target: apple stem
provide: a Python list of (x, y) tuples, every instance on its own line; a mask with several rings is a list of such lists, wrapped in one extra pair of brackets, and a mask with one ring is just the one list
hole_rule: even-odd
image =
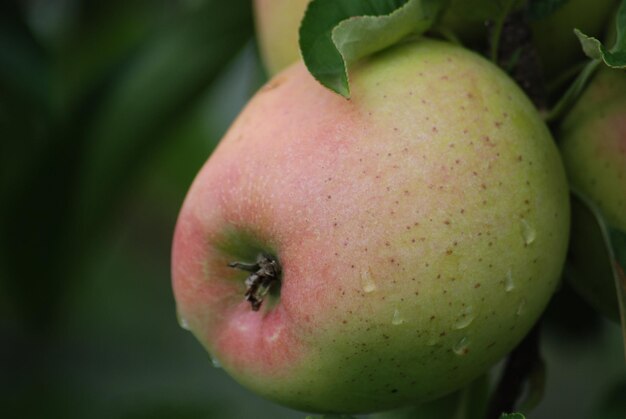
[(246, 291), (244, 295), (246, 301), (250, 302), (253, 311), (259, 310), (264, 298), (274, 283), (279, 281), (279, 277), (281, 272), (281, 267), (276, 258), (266, 253), (262, 253), (258, 255), (255, 263), (233, 262), (228, 264), (229, 267), (246, 271), (252, 273), (245, 279)]

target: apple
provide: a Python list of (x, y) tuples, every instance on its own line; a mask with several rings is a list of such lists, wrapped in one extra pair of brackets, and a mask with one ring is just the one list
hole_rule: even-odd
[(626, 231), (626, 71), (603, 68), (598, 72), (577, 103), (564, 120), (561, 127), (559, 141), (565, 166), (572, 185), (597, 204), (605, 216), (608, 223), (617, 228)]
[(391, 47), (354, 66), (350, 75), (352, 97), (349, 101), (319, 85), (300, 62), (285, 70), (263, 87), (240, 114), (193, 183), (180, 212), (173, 243), (173, 285), (180, 322), (196, 336), (216, 361), (241, 384), (265, 397), (293, 408), (318, 412), (368, 412), (386, 410), (447, 395), (476, 378), (517, 345), (541, 315), (559, 280), (568, 240), (569, 204), (565, 172), (549, 131), (526, 96), (500, 69), (470, 51), (438, 41), (424, 39)]
[[(560, 146), (565, 166), (572, 186), (593, 202), (599, 209), (609, 225), (626, 232), (626, 72), (618, 70), (602, 69), (594, 78), (575, 106), (564, 120), (559, 133)], [(589, 245), (591, 234), (587, 225), (577, 226), (574, 236), (581, 238), (572, 244), (588, 251), (585, 258), (578, 257), (583, 275), (575, 277), (574, 286), (592, 305), (612, 318), (617, 319), (617, 302), (615, 284), (611, 274), (609, 262), (606, 256), (602, 253), (596, 255), (602, 243), (591, 249)]]
[(269, 74), (274, 75), (300, 58), (298, 40), (299, 27), (309, 0), (254, 0), (253, 5), (258, 41), (261, 57)]

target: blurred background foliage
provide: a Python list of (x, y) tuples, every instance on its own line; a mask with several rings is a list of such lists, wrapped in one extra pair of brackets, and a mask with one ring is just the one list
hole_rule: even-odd
[[(83, 0), (0, 1), (0, 404), (4, 417), (40, 418), (303, 418), (303, 414), (276, 406), (244, 390), (219, 369), (213, 368), (206, 353), (191, 335), (178, 327), (169, 279), (170, 242), (178, 210), (192, 179), (238, 112), (265, 79), (256, 51), (250, 0), (113, 0), (98, 2)], [(543, 348), (548, 367), (547, 396), (530, 418), (623, 418), (626, 411), (626, 373), (618, 326), (601, 319), (567, 288), (560, 290), (545, 319)]]

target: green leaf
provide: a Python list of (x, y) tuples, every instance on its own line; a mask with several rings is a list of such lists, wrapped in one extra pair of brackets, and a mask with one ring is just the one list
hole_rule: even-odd
[(609, 233), (613, 247), (615, 260), (616, 262), (622, 270), (626, 269), (626, 232), (621, 231), (613, 228), (609, 228)]
[[(593, 307), (607, 316), (619, 322), (619, 309), (615, 293), (611, 255), (606, 243), (605, 236), (602, 225), (598, 222), (598, 217), (587, 202), (573, 193), (571, 204), (571, 230), (568, 257), (565, 269), (565, 276), (572, 288), (586, 301)], [(614, 302), (608, 306), (607, 302)]]
[(593, 217), (599, 231), (602, 236), (609, 259), (608, 263), (612, 265), (610, 269), (614, 280), (624, 343), (625, 354), (626, 356), (626, 232), (622, 231), (607, 224), (599, 209), (588, 199), (578, 191), (572, 190), (573, 202), (573, 208), (586, 208), (588, 214), (587, 217)]
[(313, 0), (308, 7), (300, 28), (300, 47), (305, 64), (313, 76), (324, 86), (347, 98), (351, 97), (348, 79), (348, 66), (359, 59), (388, 47), (411, 34), (421, 34), (433, 24), (441, 1), (435, 0), (365, 0), (356, 2), (352, 0)]
[(519, 413), (503, 413), (500, 417), (500, 419), (525, 419), (525, 417), (523, 414)]
[(596, 38), (586, 35), (577, 29), (573, 30), (581, 43), (582, 48), (586, 55), (592, 59), (601, 60), (609, 67), (617, 69), (626, 69), (626, 0), (623, 0), (616, 16), (616, 41), (614, 46), (609, 50)]

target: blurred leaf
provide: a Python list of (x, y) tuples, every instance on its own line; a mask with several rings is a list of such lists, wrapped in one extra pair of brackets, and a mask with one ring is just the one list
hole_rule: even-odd
[(433, 29), (435, 33), (440, 32), (446, 39), (451, 39), (456, 43), (464, 45), (475, 51), (483, 51), (488, 47), (489, 39), (489, 34), (492, 33), (492, 24), (500, 18), (506, 5), (502, 0), (448, 0), (447, 5), (435, 25)]
[(620, 316), (622, 328), (622, 332), (624, 343), (625, 357), (626, 355), (626, 233), (617, 229), (609, 227), (608, 231), (614, 255), (614, 276), (620, 311)]
[(487, 21), (491, 21), (496, 20), (508, 7), (507, 0), (450, 0), (450, 3), (445, 12), (446, 17), (454, 16), (456, 21), (460, 19), (472, 22), (479, 22), (483, 23)]
[[(606, 325), (603, 316), (584, 299), (582, 297), (580, 293), (574, 290), (570, 280), (565, 281), (561, 284), (550, 301), (543, 317), (547, 334), (559, 340), (562, 345), (572, 347), (579, 345), (584, 345), (585, 342), (591, 342), (601, 337)], [(606, 281), (610, 287), (612, 276), (610, 274)]]
[[(23, 318), (33, 328), (46, 331), (53, 323), (62, 299), (78, 276), (88, 250), (112, 218), (113, 210), (130, 188), (142, 165), (168, 137), (169, 133), (205, 93), (215, 77), (251, 37), (252, 29), (250, 5), (247, 0), (233, 0), (226, 9), (218, 0), (206, 0), (193, 9), (172, 9), (166, 26), (136, 25), (142, 28), (139, 35), (128, 29), (134, 20), (152, 15), (138, 13), (132, 18), (118, 18), (125, 22), (116, 38), (116, 25), (109, 26), (112, 32), (105, 36), (114, 47), (78, 72), (77, 95), (73, 109), (48, 116), (30, 103), (19, 105), (28, 95), (15, 94), (13, 102), (5, 102), (5, 97), (0, 95), (0, 122), (5, 118), (12, 123), (1, 127), (3, 138), (3, 172), (9, 168), (11, 182), (6, 184), (4, 175), (0, 183), (3, 188), (0, 225), (0, 262), (8, 277), (8, 290)], [(65, 85), (61, 82), (54, 93), (59, 97)], [(24, 17), (18, 14), (6, 17), (18, 22)], [(107, 20), (102, 16), (98, 25), (105, 28)], [(161, 27), (159, 31), (147, 31), (148, 26)], [(104, 39), (96, 35), (92, 40), (97, 43)], [(87, 44), (94, 50), (98, 53), (98, 45)], [(118, 17), (115, 13), (110, 19), (114, 23)], [(152, 35), (139, 42), (148, 32)], [(5, 90), (0, 79), (0, 92)], [(56, 55), (49, 60), (61, 59)]]
[(623, 0), (616, 16), (616, 41), (614, 45), (609, 51), (598, 39), (584, 34), (576, 28), (574, 31), (580, 42), (584, 52), (589, 57), (596, 60), (602, 60), (608, 67), (619, 69), (626, 69), (626, 0)]
[(605, 245), (610, 258), (616, 294), (619, 306), (619, 310), (624, 348), (624, 354), (626, 357), (626, 252), (626, 233), (608, 225), (598, 208), (578, 191), (572, 191), (574, 197), (587, 207), (589, 211), (595, 218), (598, 228), (601, 230)]
[(126, 419), (170, 419), (174, 418), (179, 419), (208, 419), (229, 416), (228, 410), (221, 407), (212, 405), (208, 406), (196, 406), (178, 402), (155, 401), (151, 405), (148, 401), (128, 409), (127, 411), (113, 416), (113, 418)]
[(313, 416), (306, 416), (306, 419), (357, 419), (353, 416), (349, 415), (333, 414), (329, 414), (331, 415)]
[[(46, 278), (46, 273), (55, 263), (54, 250), (46, 242), (48, 237), (56, 236), (60, 231), (59, 221), (63, 219), (61, 212), (67, 201), (63, 194), (55, 194), (51, 179), (54, 175), (52, 168), (47, 163), (54, 153), (51, 149), (55, 141), (49, 134), (55, 125), (50, 110), (50, 68), (47, 53), (35, 38), (26, 24), (18, 2), (1, 2), (0, 7), (0, 139), (0, 242), (0, 263), (7, 292), (14, 301), (13, 307), (22, 314), (27, 313), (36, 319), (39, 307), (47, 307), (49, 298), (54, 299), (55, 291), (52, 287), (39, 287)], [(44, 194), (35, 186), (41, 179), (47, 184)], [(55, 222), (49, 223), (41, 213), (51, 216)]]
[(599, 223), (597, 217), (585, 201), (573, 194), (571, 204), (572, 224), (568, 257), (566, 263), (565, 274), (566, 278), (579, 295), (597, 310), (615, 321), (619, 321), (619, 307), (615, 292), (615, 286), (610, 251), (606, 245), (605, 238), (602, 227)]
[(594, 409), (594, 413), (591, 417), (594, 419), (623, 419), (626, 411), (626, 380), (622, 380), (614, 384), (609, 390), (600, 402), (599, 406)]
[(542, 19), (548, 17), (561, 7), (565, 5), (569, 0), (530, 0), (529, 5), (528, 11), (530, 19), (537, 20)]
[(543, 118), (548, 122), (550, 122), (558, 120), (575, 104), (600, 63), (600, 60), (590, 60), (585, 66), (567, 90), (564, 95), (560, 98), (556, 104)]
[(483, 375), (474, 381), (462, 391), (462, 407), (461, 411), (464, 412), (458, 419), (481, 419), (485, 417), (487, 409), (489, 394), (489, 381), (487, 373)]
[[(55, 67), (57, 79), (56, 106), (65, 113), (72, 112), (77, 106), (81, 106), (85, 98), (105, 83), (113, 82), (118, 73), (123, 71), (135, 54), (152, 39), (164, 23), (165, 8), (143, 0), (118, 1), (99, 2), (98, 7), (90, 6), (88, 16), (82, 18), (76, 28), (65, 36), (69, 39), (56, 46)], [(174, 18), (174, 13), (170, 18)]]
[(609, 234), (613, 248), (615, 260), (617, 264), (618, 268), (622, 270), (621, 274), (623, 275), (623, 270), (626, 269), (626, 233), (620, 230), (613, 228), (609, 228)]
[(500, 419), (525, 419), (525, 417), (523, 414), (519, 413), (505, 413), (500, 416)]
[(527, 412), (532, 410), (539, 405), (540, 402), (544, 399), (546, 384), (546, 362), (540, 357), (533, 366), (528, 378), (528, 388), (526, 397), (521, 406), (520, 410)]
[(180, 119), (180, 123), (175, 126), (155, 151), (154, 155), (142, 171), (142, 177), (148, 178), (150, 194), (156, 200), (173, 206), (173, 214), (176, 214), (193, 179), (240, 111), (265, 81), (264, 72), (259, 60), (258, 53), (253, 42), (249, 42), (239, 55), (223, 69), (218, 77), (190, 111)]
[(47, 61), (48, 57), (46, 52), (35, 38), (25, 22), (17, 2), (10, 1), (0, 3), (0, 86), (20, 95), (22, 100), (35, 103), (44, 110), (48, 107), (50, 98), (50, 69)]
[(167, 134), (196, 103), (225, 64), (237, 54), (250, 37), (252, 28), (249, 3), (244, 0), (235, 0), (226, 8), (221, 7), (221, 1), (206, 1), (201, 9), (189, 14), (143, 49), (108, 94), (89, 131), (89, 147), (85, 155), (79, 188), (81, 192), (76, 213), (78, 220), (77, 231), (90, 230), (103, 221), (105, 216), (113, 207), (122, 194), (130, 190), (128, 182), (149, 153), (157, 147)]
[(0, 191), (4, 201), (0, 205), (0, 217), (6, 204), (10, 202), (15, 191), (19, 189), (26, 175), (40, 158), (36, 150), (47, 147), (44, 135), (51, 122), (50, 107), (50, 68), (47, 53), (35, 38), (26, 24), (16, 2), (1, 2), (0, 7), (0, 139)]
[(305, 64), (311, 73), (322, 85), (347, 98), (351, 95), (348, 80), (348, 67), (352, 62), (390, 46), (412, 33), (421, 34), (431, 26), (435, 18), (437, 8), (441, 2), (436, 0), (369, 0), (358, 2), (350, 0), (313, 0), (308, 6), (300, 28), (300, 46)]

